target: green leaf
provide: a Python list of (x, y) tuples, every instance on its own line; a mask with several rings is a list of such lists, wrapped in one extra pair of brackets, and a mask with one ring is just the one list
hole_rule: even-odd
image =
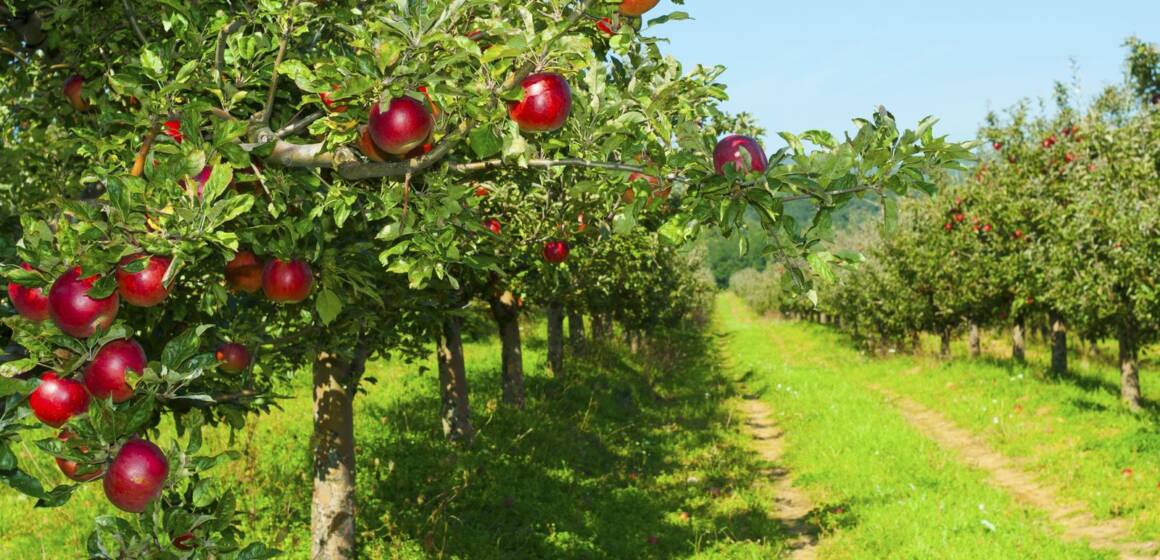
[(155, 53), (147, 48), (143, 48), (140, 57), (141, 66), (151, 78), (158, 80), (163, 79), (165, 75), (163, 63), (160, 57)]
[(490, 127), (476, 127), (469, 133), (469, 145), (478, 158), (487, 158), (498, 154), (503, 148), (503, 139), (498, 136)]
[(316, 300), (316, 308), (319, 315), (324, 324), (330, 324), (341, 313), (343, 306), (341, 299), (328, 288), (321, 290)]
[(807, 261), (810, 265), (811, 269), (824, 281), (831, 284), (835, 282), (837, 278), (828, 262), (833, 258), (831, 254), (827, 252), (820, 253), (812, 253), (807, 256)]

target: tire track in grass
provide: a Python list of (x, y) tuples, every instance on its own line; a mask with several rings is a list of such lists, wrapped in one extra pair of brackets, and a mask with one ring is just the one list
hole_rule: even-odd
[(745, 418), (745, 428), (753, 440), (753, 449), (771, 466), (764, 470), (770, 480), (775, 497), (775, 509), (769, 513), (783, 528), (786, 536), (785, 546), (790, 550), (790, 558), (797, 560), (814, 560), (817, 548), (819, 529), (807, 520), (813, 508), (813, 504), (803, 492), (794, 486), (788, 470), (783, 466), (784, 444), (784, 432), (774, 424), (772, 409), (757, 396), (746, 394), (739, 407)]
[(1160, 546), (1155, 542), (1131, 542), (1131, 526), (1124, 519), (1098, 520), (1083, 504), (1062, 499), (1054, 488), (1038, 482), (1033, 475), (1014, 466), (1011, 460), (991, 448), (979, 438), (938, 413), (915, 401), (876, 384), (867, 386), (881, 395), (900, 412), (907, 421), (924, 435), (956, 455), (962, 463), (988, 474), (990, 482), (1026, 505), (1046, 512), (1053, 523), (1060, 527), (1065, 540), (1086, 541), (1093, 549), (1117, 552), (1124, 560), (1141, 560), (1159, 558)]

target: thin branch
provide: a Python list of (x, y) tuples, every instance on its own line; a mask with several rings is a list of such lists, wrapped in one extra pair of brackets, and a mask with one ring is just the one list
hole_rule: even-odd
[(142, 45), (148, 44), (148, 40), (143, 33), (137, 22), (134, 12), (128, 0), (122, 0), (126, 15), (132, 28), (139, 39)]
[(268, 123), (271, 117), (279, 79), (278, 68), (284, 58), (292, 27), (291, 22), (287, 20), (280, 42), (278, 51), (273, 65), (271, 81), (265, 105), (259, 121), (264, 124)]
[(804, 194), (778, 198), (779, 201), (788, 202), (815, 199), (824, 201), (828, 198), (877, 190), (870, 186), (861, 186), (852, 188), (835, 191), (828, 191), (817, 193)]
[(151, 149), (155, 139), (160, 130), (160, 125), (155, 119), (140, 148), (135, 157), (133, 166), (130, 174), (135, 177), (141, 176), (144, 170), (145, 163), (148, 153)]
[(314, 122), (326, 116), (324, 112), (316, 112), (291, 122), (274, 132), (274, 138), (281, 139), (295, 135), (301, 132)]

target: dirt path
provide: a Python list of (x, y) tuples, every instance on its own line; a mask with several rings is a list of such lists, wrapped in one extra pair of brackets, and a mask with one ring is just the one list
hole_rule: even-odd
[(744, 426), (753, 440), (753, 447), (765, 461), (772, 465), (766, 470), (775, 498), (775, 510), (770, 512), (770, 516), (781, 524), (787, 537), (786, 545), (790, 551), (790, 558), (797, 560), (812, 560), (816, 557), (817, 529), (807, 521), (813, 505), (805, 494), (793, 486), (789, 471), (782, 467), (784, 448), (784, 432), (778, 428), (772, 419), (772, 411), (768, 405), (755, 396), (746, 395), (739, 407), (745, 418)]
[(1159, 558), (1160, 548), (1155, 542), (1130, 542), (1131, 536), (1130, 526), (1123, 519), (1099, 520), (1082, 504), (1063, 499), (1054, 488), (1042, 484), (1031, 474), (1016, 467), (1011, 460), (995, 451), (973, 434), (959, 427), (943, 416), (910, 399), (877, 385), (869, 385), (872, 389), (884, 396), (902, 413), (906, 420), (926, 436), (957, 455), (963, 463), (988, 473), (992, 484), (1008, 493), (1026, 505), (1046, 512), (1051, 520), (1060, 527), (1064, 540), (1084, 540), (1094, 549), (1117, 552), (1124, 560), (1138, 560)]

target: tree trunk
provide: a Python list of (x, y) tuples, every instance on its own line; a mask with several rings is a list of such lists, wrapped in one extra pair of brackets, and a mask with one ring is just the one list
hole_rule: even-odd
[(1124, 404), (1132, 411), (1139, 411), (1141, 407), (1141, 390), (1139, 378), (1138, 357), (1136, 325), (1131, 318), (1125, 318), (1120, 327), (1118, 340), (1119, 346), (1119, 355), (1121, 374), (1121, 398)]
[(949, 359), (951, 356), (951, 338), (952, 330), (950, 326), (945, 326), (941, 329), (940, 336), (940, 357), (944, 359)]
[(564, 373), (563, 357), (564, 333), (564, 312), (562, 304), (555, 300), (547, 306), (547, 355), (549, 371), (556, 377), (561, 377)]
[(969, 350), (971, 358), (977, 358), (981, 356), (981, 348), (980, 329), (977, 323), (971, 322), (969, 329)]
[(519, 322), (519, 311), (514, 294), (509, 290), (499, 294), (490, 301), (493, 317), (497, 324), (501, 341), (501, 353), (502, 369), (501, 373), (503, 402), (522, 409), (525, 401), (525, 392), (521, 334)]
[(1051, 336), (1052, 356), (1051, 367), (1053, 372), (1058, 375), (1063, 375), (1067, 373), (1068, 366), (1067, 345), (1067, 333), (1066, 326), (1061, 315), (1053, 312), (1051, 315)]
[(922, 348), (921, 332), (917, 331), (912, 331), (911, 335), (912, 353), (920, 353)]
[(1012, 330), (1012, 353), (1013, 359), (1020, 363), (1025, 362), (1025, 352), (1026, 348), (1025, 337), (1025, 325), (1023, 319), (1017, 319)]
[(360, 376), (365, 360), (365, 351), (360, 349), (351, 362), (325, 352), (317, 355), (313, 367), (314, 405), (314, 440), (313, 457), (314, 477), (311, 524), (312, 544), (312, 558), (343, 559), (355, 558), (355, 503), (356, 498), (355, 471), (356, 467), (353, 410), (354, 381)]
[(640, 340), (641, 340), (641, 336), (639, 332), (630, 331), (626, 330), (626, 335), (631, 353), (635, 355), (639, 353), (641, 349)]
[(585, 344), (585, 327), (582, 314), (578, 311), (572, 309), (568, 314), (569, 340), (574, 352), (579, 353), (583, 352)]
[(457, 317), (445, 317), (438, 340), (437, 353), (441, 395), (441, 416), (444, 435), (452, 441), (470, 443), (474, 436), (469, 403), (468, 383), (464, 362), (461, 332), (461, 319)]

